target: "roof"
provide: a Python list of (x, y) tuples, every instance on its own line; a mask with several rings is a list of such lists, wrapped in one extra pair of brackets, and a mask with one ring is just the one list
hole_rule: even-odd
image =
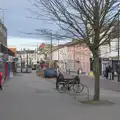
[(31, 54), (36, 52), (33, 50), (26, 50), (24, 51), (17, 51), (17, 54), (24, 54), (26, 53)]
[(84, 43), (84, 41), (80, 40), (75, 40), (77, 41), (70, 42), (65, 45), (66, 46), (71, 46)]
[[(55, 51), (62, 48), (66, 46), (69, 47), (67, 46), (71, 46), (84, 43), (85, 42), (78, 40), (74, 40), (76, 41), (65, 43), (67, 44), (62, 44), (53, 48), (52, 52)], [(49, 53), (52, 51), (50, 51), (46, 52)]]
[(43, 43), (38, 47), (41, 49), (43, 49), (45, 46), (45, 44)]

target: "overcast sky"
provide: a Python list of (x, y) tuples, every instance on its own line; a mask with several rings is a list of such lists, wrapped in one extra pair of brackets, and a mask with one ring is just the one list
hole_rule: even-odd
[[(22, 33), (20, 32), (30, 32), (34, 31), (34, 29), (38, 28), (42, 29), (46, 28), (49, 29), (53, 28), (52, 24), (48, 24), (44, 21), (34, 20), (36, 19), (32, 19), (26, 18), (34, 15), (28, 11), (27, 8), (33, 9), (33, 7), (30, 2), (27, 1), (29, 0), (0, 0), (0, 8), (1, 8), (5, 9), (4, 14), (5, 14), (4, 19), (5, 24), (8, 30), (8, 45), (11, 46), (15, 46), (20, 49), (22, 47), (30, 47), (31, 45), (32, 44), (38, 44), (42, 42), (45, 38), (41, 36), (29, 36)], [(1, 18), (3, 17), (2, 13), (3, 13), (0, 9), (0, 16)], [(21, 44), (28, 44), (27, 46), (23, 45)], [(54, 25), (54, 29), (56, 29), (55, 27)], [(30, 46), (29, 45), (30, 43)]]

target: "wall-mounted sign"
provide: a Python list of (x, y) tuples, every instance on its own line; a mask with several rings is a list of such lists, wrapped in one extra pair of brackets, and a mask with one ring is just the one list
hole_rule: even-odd
[(3, 57), (3, 59), (5, 62), (8, 61), (8, 54), (4, 54)]
[(18, 58), (14, 58), (14, 62), (18, 62)]

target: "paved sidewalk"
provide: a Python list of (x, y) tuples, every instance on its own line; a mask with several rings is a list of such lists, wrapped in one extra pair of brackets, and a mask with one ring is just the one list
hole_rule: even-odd
[[(46, 80), (37, 76), (36, 75), (35, 73), (31, 73), (29, 74), (23, 74), (23, 76), (17, 76), (13, 78), (3, 86), (3, 91), (0, 91), (0, 120), (119, 120), (120, 108), (120, 93), (115, 92), (111, 91), (101, 91), (102, 93), (106, 95), (101, 95), (103, 98), (111, 100), (115, 102), (115, 104), (109, 105), (100, 106), (92, 105), (87, 105), (79, 103), (78, 104), (78, 99), (80, 99), (83, 97), (78, 96), (77, 99), (73, 99), (72, 95), (71, 94), (73, 93), (66, 94), (68, 93), (62, 94), (58, 93), (55, 89), (55, 85), (53, 81), (51, 80)], [(91, 89), (91, 93), (93, 93), (92, 90), (94, 89)]]
[[(108, 80), (104, 78), (101, 78), (100, 81), (100, 87), (107, 90), (112, 90), (113, 91), (120, 92), (120, 83), (112, 80)], [(86, 85), (90, 88), (94, 88), (94, 78), (91, 77), (87, 75), (80, 75), (80, 79), (82, 83)], [(65, 78), (72, 78), (70, 77), (77, 75), (75, 74), (70, 75), (68, 74), (64, 74)]]

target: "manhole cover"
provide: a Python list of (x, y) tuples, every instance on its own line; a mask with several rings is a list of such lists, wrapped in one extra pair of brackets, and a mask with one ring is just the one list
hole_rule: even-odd
[(8, 87), (8, 85), (3, 85), (3, 87)]
[(15, 76), (23, 76), (23, 74), (18, 74)]
[(39, 83), (39, 81), (33, 81), (30, 83)]
[(49, 92), (51, 91), (47, 90), (36, 89), (36, 93), (42, 93), (40, 94), (44, 93), (42, 94), (47, 93), (51, 93)]

